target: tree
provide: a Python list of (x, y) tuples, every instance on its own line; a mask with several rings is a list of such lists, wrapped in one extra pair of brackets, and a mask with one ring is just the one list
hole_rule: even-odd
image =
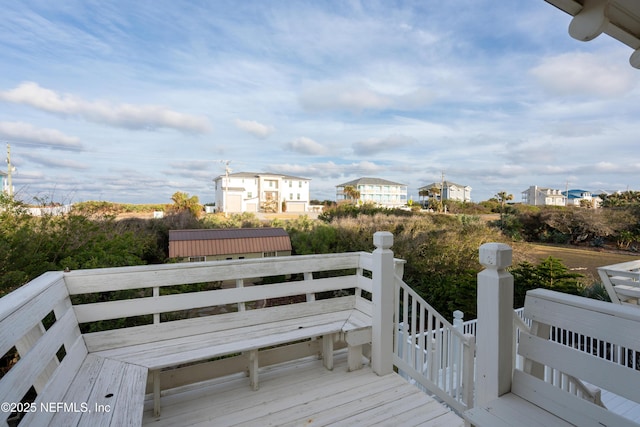
[(504, 228), (504, 213), (505, 203), (508, 201), (513, 200), (513, 194), (509, 194), (504, 191), (500, 191), (502, 192), (498, 192), (495, 196), (496, 198), (500, 203), (501, 207), (500, 212), (500, 227), (502, 231)]
[(175, 192), (171, 198), (173, 202), (173, 209), (178, 212), (188, 211), (192, 213), (195, 218), (199, 217), (202, 211), (202, 207), (199, 202), (199, 198), (195, 195), (190, 197), (188, 193), (180, 192)]
[(360, 199), (361, 193), (354, 186), (348, 185), (343, 188), (343, 193), (347, 199), (351, 200), (353, 204), (356, 204), (358, 199)]

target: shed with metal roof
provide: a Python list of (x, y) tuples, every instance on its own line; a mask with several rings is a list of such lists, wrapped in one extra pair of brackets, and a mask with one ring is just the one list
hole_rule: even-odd
[(257, 258), (275, 256), (286, 256), (291, 255), (291, 242), (288, 233), (282, 228), (265, 228), (213, 229), (169, 230), (169, 257), (189, 261), (203, 261), (227, 259), (234, 259)]

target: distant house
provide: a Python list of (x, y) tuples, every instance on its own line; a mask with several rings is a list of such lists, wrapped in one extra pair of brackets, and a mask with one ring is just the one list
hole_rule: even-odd
[(266, 173), (240, 172), (227, 175), (222, 175), (214, 179), (216, 195), (216, 206), (218, 211), (231, 213), (252, 212), (282, 212), (284, 208), (288, 212), (305, 212), (309, 210), (310, 198), (310, 179), (278, 174)]
[(419, 193), (426, 192), (428, 198), (439, 200), (451, 200), (463, 202), (471, 202), (471, 187), (467, 185), (462, 185), (447, 181), (437, 183), (433, 183), (418, 189)]
[(407, 185), (378, 178), (373, 178), (363, 177), (336, 186), (336, 199), (338, 202), (343, 201), (354, 200), (349, 192), (344, 190), (351, 187), (358, 192), (359, 196), (357, 200), (363, 203), (374, 203), (375, 205), (392, 208), (405, 206), (407, 202)]
[(536, 186), (530, 186), (528, 189), (522, 192), (522, 203), (537, 206), (566, 206), (566, 197), (561, 190), (556, 189), (544, 188)]
[(290, 238), (287, 232), (281, 228), (243, 228), (239, 229), (205, 229), (183, 230), (169, 230), (169, 257), (178, 259), (185, 262), (192, 262), (218, 260), (286, 256), (291, 255), (292, 248)]
[(0, 171), (0, 185), (1, 183), (0, 189), (0, 193), (9, 194), (8, 176), (7, 173)]
[(599, 196), (595, 196), (590, 192), (585, 190), (575, 189), (570, 190), (561, 192), (567, 199), (567, 206), (585, 206), (585, 204), (591, 207), (595, 208), (599, 207), (601, 200)]

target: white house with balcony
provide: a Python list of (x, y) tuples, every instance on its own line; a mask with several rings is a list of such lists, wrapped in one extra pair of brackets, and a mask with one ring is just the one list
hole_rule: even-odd
[(336, 186), (336, 199), (338, 202), (345, 201), (353, 201), (350, 194), (344, 190), (349, 187), (351, 187), (356, 190), (359, 194), (358, 202), (367, 203), (372, 203), (378, 206), (390, 208), (403, 207), (407, 202), (407, 185), (378, 178), (363, 177)]
[(529, 187), (528, 189), (522, 192), (522, 203), (537, 206), (566, 206), (566, 197), (561, 190), (548, 188), (540, 187), (534, 185)]
[(253, 212), (283, 212), (283, 208), (287, 212), (305, 212), (309, 209), (310, 199), (310, 179), (286, 175), (270, 173), (241, 172), (218, 176), (214, 179), (216, 195), (215, 200), (217, 211), (230, 213)]
[(471, 187), (467, 185), (463, 185), (447, 181), (437, 183), (433, 183), (418, 189), (419, 193), (424, 191), (428, 193), (428, 197), (438, 200), (450, 200), (464, 202), (471, 202)]

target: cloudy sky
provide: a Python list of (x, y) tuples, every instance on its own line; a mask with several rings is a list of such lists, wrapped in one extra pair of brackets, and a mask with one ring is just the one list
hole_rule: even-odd
[(640, 72), (628, 64), (631, 49), (604, 35), (589, 43), (577, 42), (566, 33), (571, 18), (542, 0), (296, 1), (0, 1), (0, 150), (10, 142), (16, 192), (26, 202), (36, 197), (63, 203), (91, 200), (138, 203), (167, 203), (176, 190), (199, 196), (202, 203), (214, 201), (213, 179), (225, 172), (222, 161), (229, 160), (232, 172), (271, 172), (311, 178), (311, 198), (335, 199), (335, 185), (360, 177), (379, 177), (409, 185), (409, 195), (417, 199), (417, 188), (442, 179), (472, 187), (473, 201), (484, 201), (500, 191), (513, 192), (516, 202), (530, 185), (558, 188), (579, 188), (593, 191), (640, 189), (640, 101)]

